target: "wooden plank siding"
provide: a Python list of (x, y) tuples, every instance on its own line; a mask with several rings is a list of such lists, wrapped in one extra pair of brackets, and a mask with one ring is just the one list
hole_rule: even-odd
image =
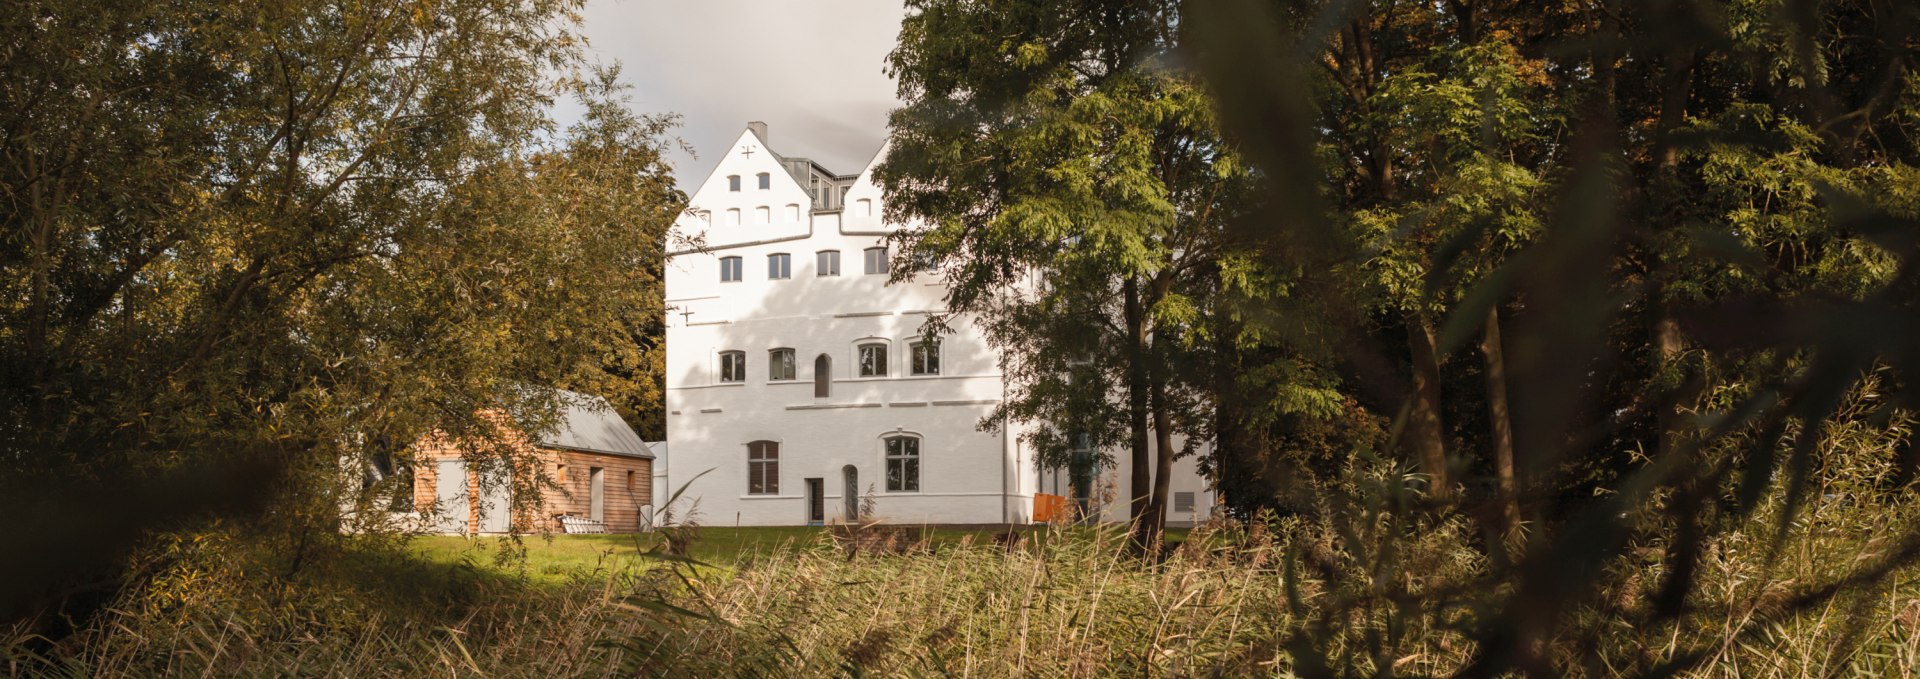
[[(541, 500), (536, 507), (516, 508), (513, 524), (514, 532), (560, 532), (559, 515), (590, 516), (590, 469), (605, 469), (604, 519), (609, 532), (628, 533), (641, 530), (641, 507), (652, 504), (652, 460), (613, 454), (539, 446), (516, 432), (503, 437), (517, 452), (530, 455), (558, 488), (540, 487)], [(414, 447), (414, 506), (423, 513), (432, 511), (436, 500), (436, 479), (439, 460), (461, 458), (464, 454), (458, 442), (438, 431), (422, 438)], [(466, 524), (468, 533), (479, 533), (481, 517), (479, 500), (482, 496), (478, 471), (469, 469), (467, 483), (469, 509)], [(533, 480), (515, 478), (515, 486), (522, 489)]]

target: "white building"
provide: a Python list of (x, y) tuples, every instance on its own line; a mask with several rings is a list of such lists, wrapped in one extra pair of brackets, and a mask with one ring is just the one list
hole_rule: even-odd
[[(659, 454), (660, 503), (685, 486), (678, 513), (696, 499), (702, 522), (712, 525), (788, 525), (835, 521), (863, 515), (896, 523), (982, 524), (1031, 522), (1035, 493), (1067, 493), (1066, 472), (1037, 469), (1016, 425), (988, 435), (976, 426), (1004, 397), (998, 357), (968, 317), (949, 319), (953, 333), (932, 344), (921, 343), (921, 327), (928, 313), (942, 313), (945, 286), (934, 279), (888, 284), (885, 235), (899, 226), (882, 223), (881, 191), (871, 179), (872, 163), (856, 175), (835, 174), (807, 159), (780, 156), (770, 148), (765, 124), (751, 122), (692, 195), (678, 228), (703, 240), (705, 250), (674, 253), (667, 265), (667, 454)], [(1205, 518), (1214, 498), (1188, 459), (1176, 461), (1168, 519), (1176, 525)], [(1125, 520), (1126, 455), (1120, 450), (1121, 467), (1104, 469), (1097, 487), (1106, 489), (1105, 519)]]

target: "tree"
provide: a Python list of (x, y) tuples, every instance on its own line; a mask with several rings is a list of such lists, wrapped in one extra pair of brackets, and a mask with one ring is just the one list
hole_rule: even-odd
[(585, 123), (557, 139), (546, 111), (556, 94), (609, 97), (601, 81), (554, 81), (582, 70), (573, 2), (472, 1), (238, 5), (214, 1), (164, 4), (107, 1), (33, 2), (5, 13), (0, 84), (0, 324), (0, 459), (7, 512), (71, 518), (63, 525), (33, 526), (20, 549), (46, 557), (8, 584), (0, 603), (10, 613), (37, 610), (62, 583), (112, 589), (115, 560), (145, 534), (215, 514), (254, 527), (296, 571), (337, 530), (340, 505), (363, 455), (395, 453), (430, 428), (481, 435), (493, 430), (481, 411), (504, 412), (529, 431), (553, 421), (555, 402), (543, 385), (594, 384), (608, 355), (633, 353), (633, 333), (659, 305), (651, 281), (666, 223), (679, 207), (657, 150), (668, 119), (632, 118), (610, 105), (591, 106)]
[[(1210, 102), (1189, 76), (1164, 59), (1179, 44), (1178, 4), (1088, 1), (1050, 4), (965, 0), (910, 2), (899, 46), (889, 59), (905, 104), (889, 119), (893, 145), (876, 175), (888, 194), (889, 218), (926, 227), (900, 233), (904, 263), (896, 279), (933, 271), (947, 278), (949, 310), (983, 315), (1014, 366), (1031, 366), (1048, 341), (1010, 342), (1011, 338), (1050, 330), (1038, 308), (1068, 306), (1089, 324), (1051, 331), (1103, 333), (1084, 358), (1111, 370), (1099, 383), (1120, 385), (1132, 471), (1129, 492), (1138, 545), (1156, 539), (1162, 524), (1176, 432), (1202, 438), (1206, 419), (1191, 413), (1199, 403), (1172, 370), (1185, 354), (1208, 346), (1185, 332), (1211, 292), (1209, 271), (1226, 248), (1223, 227), (1248, 176), (1215, 128)], [(1050, 390), (1016, 387), (1008, 414), (1041, 415), (1032, 405)], [(1008, 376), (1038, 386), (1034, 372), (1015, 368)], [(1099, 421), (1104, 408), (1077, 415)], [(1116, 430), (1090, 423), (1086, 434)]]

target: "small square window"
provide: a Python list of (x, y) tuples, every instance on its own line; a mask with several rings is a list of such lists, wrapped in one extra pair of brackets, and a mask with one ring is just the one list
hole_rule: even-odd
[(861, 344), (858, 348), (858, 354), (859, 376), (864, 377), (884, 377), (888, 375), (888, 348), (886, 344), (880, 343)]
[(720, 353), (720, 381), (724, 383), (737, 383), (745, 381), (746, 367), (746, 361), (744, 352), (738, 351), (726, 351)]
[(918, 342), (911, 345), (910, 375), (940, 375), (940, 351), (938, 342)]
[(771, 350), (769, 358), (769, 381), (791, 381), (796, 379), (797, 371), (795, 351), (789, 348)]

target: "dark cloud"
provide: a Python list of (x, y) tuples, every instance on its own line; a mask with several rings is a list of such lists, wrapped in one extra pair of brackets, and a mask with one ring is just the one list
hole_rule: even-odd
[(593, 0), (584, 14), (587, 35), (599, 60), (623, 64), (623, 80), (633, 85), (633, 106), (641, 112), (674, 112), (684, 116), (680, 136), (692, 145), (700, 158), (676, 157), (677, 174), (684, 186), (702, 180), (713, 164), (712, 154), (729, 144), (751, 119), (768, 122), (772, 147), (784, 155), (810, 157), (835, 172), (851, 173), (860, 170), (882, 143), (887, 112), (897, 105), (894, 82), (883, 73), (884, 60), (895, 44), (904, 10), (899, 0)]

